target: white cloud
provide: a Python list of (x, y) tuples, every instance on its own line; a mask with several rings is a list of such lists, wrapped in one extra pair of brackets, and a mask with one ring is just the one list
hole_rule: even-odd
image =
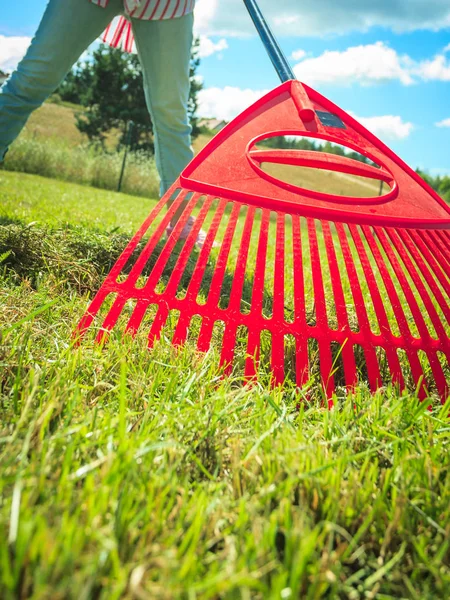
[(300, 49), (295, 51), (291, 54), (291, 59), (294, 61), (299, 61), (306, 57), (306, 53), (304, 50)]
[(444, 53), (449, 52), (450, 52), (450, 42), (443, 50)]
[(450, 61), (442, 54), (436, 56), (431, 60), (422, 61), (417, 67), (416, 72), (418, 76), (425, 80), (450, 81)]
[(260, 90), (242, 89), (235, 87), (228, 86), (223, 88), (211, 87), (213, 88), (206, 88), (200, 91), (198, 96), (199, 104), (198, 114), (203, 117), (208, 117), (222, 119), (227, 121), (231, 120), (269, 91), (267, 90)]
[(410, 73), (411, 59), (400, 56), (391, 48), (382, 42), (377, 42), (373, 44), (351, 47), (342, 52), (334, 51), (326, 51), (320, 56), (303, 60), (294, 67), (294, 71), (298, 79), (312, 85), (323, 83), (338, 84), (350, 84), (357, 81), (364, 85), (375, 83), (382, 83), (392, 80), (398, 80), (406, 86), (414, 83)]
[(18, 36), (8, 36), (0, 35), (0, 68), (5, 71), (8, 72), (12, 71), (17, 65), (24, 55), (31, 41), (31, 38)]
[(204, 35), (201, 35), (200, 38), (199, 53), (199, 57), (202, 58), (208, 57), (216, 53), (218, 53), (228, 48), (228, 42), (223, 38), (217, 41), (218, 42), (213, 42), (211, 39)]
[[(377, 2), (355, 2), (355, 0), (322, 0), (318, 2), (314, 0), (283, 0), (277, 3), (270, 0), (260, 0), (261, 9), (277, 35), (304, 36), (326, 36), (330, 34), (340, 35), (353, 31), (366, 31), (373, 27), (382, 27), (397, 31), (430, 30), (435, 31), (444, 29), (450, 26), (450, 4), (448, 0), (377, 0)], [(232, 36), (254, 35), (254, 28), (241, 0), (198, 0), (196, 12), (197, 30), (208, 35)]]
[(400, 140), (407, 139), (415, 127), (412, 123), (403, 121), (400, 116), (391, 115), (387, 115), (367, 117), (360, 117), (353, 114), (351, 115), (371, 132), (383, 140)]
[(386, 83), (392, 81), (398, 81), (404, 85), (410, 85), (419, 81), (450, 81), (450, 60), (445, 56), (444, 51), (430, 59), (415, 61), (407, 55), (401, 55), (391, 48), (384, 42), (379, 41), (373, 44), (350, 47), (343, 51), (326, 51), (320, 56), (301, 59), (293, 68), (297, 78), (311, 85), (323, 84), (340, 85), (350, 85), (357, 82), (363, 85)]
[(443, 128), (450, 128), (450, 118), (448, 118), (434, 124), (438, 127)]

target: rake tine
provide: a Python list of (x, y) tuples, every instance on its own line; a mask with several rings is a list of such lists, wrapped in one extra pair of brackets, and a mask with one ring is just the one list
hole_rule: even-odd
[(180, 313), (174, 333), (172, 339), (172, 345), (176, 347), (180, 346), (185, 343), (188, 336), (189, 331), (189, 327), (191, 323), (193, 316), (190, 312), (185, 311)]
[[(445, 257), (445, 253), (442, 250), (438, 245), (434, 243), (434, 239), (430, 232), (425, 232), (428, 233), (427, 239), (429, 240), (429, 245), (432, 252), (441, 268), (445, 278), (450, 282), (450, 255)], [(449, 246), (450, 244), (450, 231), (449, 233)]]
[(244, 375), (245, 379), (252, 379), (256, 376), (258, 367), (260, 362), (260, 354), (261, 334), (260, 329), (254, 328), (249, 330), (247, 348), (247, 353), (245, 363)]
[[(420, 278), (414, 266), (399, 239), (395, 230), (390, 230), (388, 233), (390, 239), (397, 250), (411, 278), (423, 301), (438, 336), (445, 339), (445, 331), (439, 317), (427, 291)], [(432, 342), (429, 332), (424, 320), (421, 312), (419, 310), (418, 314), (419, 318), (419, 322), (416, 321), (422, 339), (426, 345), (426, 352), (438, 388), (441, 394), (446, 386), (445, 378), (435, 351), (431, 350), (431, 347), (436, 346)], [(418, 309), (417, 302), (414, 297), (415, 303)]]
[[(420, 296), (431, 319), (435, 330), (438, 335), (445, 336), (445, 332), (441, 321), (426, 289), (418, 274), (417, 270), (411, 260), (402, 243), (401, 236), (398, 236), (397, 231), (392, 229), (387, 232), (390, 239), (397, 251), (414, 285)], [(425, 332), (429, 333), (421, 312), (420, 313), (420, 325), (419, 329), (421, 336), (425, 336)], [(432, 281), (432, 290), (436, 284)], [(414, 295), (415, 304), (418, 307), (417, 301)]]
[(443, 259), (447, 266), (444, 270), (447, 274), (449, 272), (450, 264), (450, 253), (449, 238), (450, 234), (449, 230), (444, 231), (430, 231), (426, 230), (424, 234), (430, 242), (431, 246)]
[(346, 383), (349, 388), (353, 388), (357, 383), (356, 363), (353, 351), (348, 341), (351, 334), (341, 277), (337, 261), (335, 249), (330, 229), (329, 222), (322, 221), (322, 229), (324, 236), (328, 262), (330, 269), (330, 276), (333, 289), (334, 298), (339, 331), (343, 332), (348, 335), (341, 349), (343, 360)]
[[(242, 317), (240, 310), (246, 269), (255, 214), (255, 207), (251, 205), (248, 209), (243, 230), (235, 266), (234, 275), (228, 306), (226, 310), (229, 320), (232, 325), (224, 338), (222, 357), (222, 364), (226, 365), (232, 362), (235, 350), (231, 345), (236, 343), (236, 338), (237, 328)], [(246, 357), (248, 353), (248, 340), (247, 338), (246, 353)]]
[(391, 342), (393, 334), (389, 325), (388, 320), (379, 289), (377, 285), (370, 261), (356, 226), (349, 224), (349, 229), (356, 247), (358, 254), (368, 286), (380, 328), (381, 336), (384, 342), (382, 346), (386, 354), (388, 361), (394, 384), (398, 384), (401, 390), (404, 386), (404, 380), (398, 356)]
[[(175, 296), (179, 284), (187, 264), (204, 221), (213, 201), (213, 197), (208, 196), (205, 200), (201, 209), (197, 217), (194, 225), (187, 238), (175, 265), (166, 288), (163, 293), (163, 296)], [(186, 341), (192, 317), (186, 310), (181, 312), (172, 340), (172, 344), (176, 346), (180, 345)], [(160, 268), (161, 274), (164, 268), (165, 264)], [(170, 255), (169, 253), (165, 259), (167, 261)]]
[(215, 322), (214, 318), (209, 317), (205, 316), (202, 322), (198, 339), (197, 345), (197, 349), (201, 352), (206, 352), (209, 350), (213, 331)]
[[(204, 221), (213, 201), (213, 197), (208, 196), (205, 200), (185, 243), (182, 250), (172, 271), (166, 288), (164, 294), (169, 296), (171, 295), (175, 295), (180, 282), (189, 259), (195, 246), (198, 235), (203, 225)], [(171, 256), (169, 252), (168, 257)]]
[(200, 196), (194, 194), (190, 199), (182, 215), (177, 222), (169, 236), (165, 244), (163, 249), (159, 255), (153, 268), (143, 288), (144, 293), (148, 293), (156, 288), (157, 284), (178, 241), (181, 233), (191, 215), (193, 209), (198, 202)]
[(119, 318), (127, 299), (125, 296), (118, 296), (114, 302), (105, 319), (98, 333), (96, 338), (96, 342), (100, 343), (104, 343), (109, 335), (109, 333), (113, 328), (117, 322)]
[(72, 335), (76, 345), (78, 345), (92, 324), (94, 320), (105, 300), (109, 295), (110, 293), (104, 285), (97, 293), (74, 331)]
[(270, 217), (270, 211), (266, 209), (263, 209), (261, 217), (261, 221), (259, 238), (253, 283), (251, 307), (251, 314), (257, 316), (262, 317), (263, 311), (263, 304), (266, 266)]
[[(311, 259), (311, 266), (313, 277), (314, 296), (316, 305), (316, 328), (321, 330), (328, 328), (328, 322), (322, 271), (316, 231), (315, 225), (313, 219), (307, 219)], [(333, 362), (329, 338), (324, 338), (318, 336), (321, 375), (327, 398), (331, 397), (335, 389), (333, 370)]]
[(417, 386), (423, 374), (421, 365), (416, 351), (412, 349), (414, 345), (414, 340), (410, 331), (405, 313), (404, 312), (392, 278), (370, 228), (362, 225), (362, 229), (376, 263), (379, 270), (388, 294), (390, 302), (394, 309), (396, 318), (399, 327), (401, 338), (393, 344), (398, 347), (402, 347), (402, 340), (404, 343), (406, 352), (415, 384)]
[[(270, 210), (262, 209), (259, 237), (256, 258), (255, 270), (253, 278), (253, 284), (250, 314), (255, 323), (258, 319), (262, 325), (263, 319), (263, 303), (266, 267), (270, 214)], [(249, 330), (248, 345), (244, 376), (247, 378), (251, 378), (255, 376), (260, 359), (260, 354), (261, 332), (259, 327), (255, 326)]]
[(138, 300), (134, 310), (127, 324), (125, 331), (126, 333), (130, 333), (132, 336), (136, 335), (138, 331), (144, 317), (149, 306), (149, 300)]
[[(186, 292), (185, 299), (180, 303), (183, 307), (172, 341), (173, 345), (180, 345), (187, 339), (188, 330), (192, 317), (191, 311), (188, 311), (187, 307), (195, 302), (195, 306), (198, 307), (196, 299), (203, 279), (209, 256), (223, 216), (227, 202), (223, 198), (220, 202), (210, 227), (206, 236), (205, 242), (201, 250)], [(197, 342), (198, 350), (206, 352), (209, 348), (213, 328), (215, 320), (211, 320), (210, 325), (203, 326), (207, 317), (204, 315)]]
[(237, 326), (236, 322), (232, 322), (231, 324), (226, 327), (224, 334), (222, 345), (222, 351), (220, 361), (220, 366), (225, 374), (228, 375), (232, 372), (233, 360), (235, 352), (237, 330)]
[(235, 265), (233, 281), (230, 293), (229, 302), (227, 310), (233, 319), (239, 319), (240, 315), (240, 311), (245, 275), (247, 264), (254, 218), (256, 210), (254, 206), (249, 206), (246, 217), (240, 245)]
[[(399, 230), (399, 233), (413, 256), (427, 279), (427, 283), (433, 288), (429, 281), (433, 281), (433, 275), (437, 278), (440, 284), (447, 294), (448, 298), (450, 295), (450, 283), (441, 266), (437, 261), (424, 242), (420, 232), (412, 230), (405, 232)], [(447, 319), (450, 324), (450, 304), (444, 298), (437, 285), (435, 292), (438, 296), (438, 301)], [(417, 248), (418, 248), (431, 270), (431, 274), (425, 263), (420, 257)]]
[(159, 308), (151, 327), (148, 337), (148, 348), (152, 349), (156, 341), (160, 338), (162, 329), (166, 322), (169, 315), (169, 308), (167, 303), (162, 302), (159, 306)]
[(374, 335), (371, 330), (361, 288), (358, 277), (357, 272), (347, 239), (347, 235), (341, 223), (336, 223), (336, 227), (348, 274), (356, 312), (360, 329), (361, 343), (366, 360), (370, 388), (374, 391), (381, 385), (381, 377), (378, 362), (374, 348)]
[(300, 218), (296, 215), (292, 215), (293, 249), (293, 273), (295, 322), (294, 320), (296, 345), (296, 383), (301, 388), (306, 384), (309, 378), (309, 365), (307, 341), (308, 337), (305, 304), (305, 291), (303, 271), (304, 268), (303, 261)]
[[(175, 331), (173, 342), (174, 344), (178, 344), (184, 342), (187, 334), (189, 322), (191, 321), (192, 316), (184, 313), (180, 319), (179, 325)], [(203, 220), (210, 205), (202, 207), (205, 209), (205, 213), (200, 220), (200, 214), (199, 216), (199, 221), (203, 222)], [(202, 340), (202, 346), (204, 349), (206, 340), (203, 333)], [(170, 295), (174, 290), (167, 289), (166, 292)], [(210, 244), (211, 248), (214, 240), (211, 237)], [(199, 285), (201, 284), (201, 280), (202, 279), (198, 278)], [(189, 255), (189, 248), (186, 257), (186, 259)], [(219, 227), (219, 222), (217, 222), (216, 226)], [(210, 201), (212, 202), (212, 197), (210, 197)], [(212, 327), (211, 332), (212, 334)], [(245, 265), (244, 268), (245, 271)]]
[(237, 222), (241, 208), (240, 204), (234, 204), (231, 213), (222, 243), (212, 279), (209, 293), (207, 301), (208, 305), (216, 308), (219, 303), (222, 286), (228, 259), (236, 227)]
[(207, 234), (204, 245), (200, 252), (191, 280), (186, 291), (185, 302), (194, 302), (197, 298), (208, 262), (208, 259), (218, 232), (224, 213), (227, 204), (227, 200), (221, 199), (216, 211), (212, 222)]
[[(413, 293), (403, 272), (394, 252), (385, 235), (384, 231), (380, 229), (378, 232), (378, 238), (389, 260), (398, 281), (399, 282), (411, 311), (415, 323), (421, 336), (424, 335), (423, 342), (429, 345), (431, 340), (430, 336)], [(421, 365), (421, 378), (415, 383), (420, 387), (419, 392), (419, 398), (423, 399), (427, 397), (427, 393), (425, 387), (423, 369)]]
[(149, 216), (138, 231), (134, 236), (125, 249), (111, 270), (107, 278), (105, 283), (109, 281), (113, 281), (115, 282), (140, 242), (151, 225), (166, 204), (166, 199), (162, 198), (156, 205), (151, 212)]
[[(447, 327), (450, 322), (450, 308), (443, 295), (436, 281), (433, 277), (433, 274), (422, 259), (416, 247), (408, 236), (404, 235), (404, 232), (398, 230), (398, 233), (404, 242), (409, 252), (420, 271), (442, 312), (443, 320), (438, 314), (436, 310), (431, 297), (427, 294), (429, 304), (431, 309), (434, 314), (434, 318), (438, 324), (434, 326), (439, 339), (444, 341), (446, 338), (446, 331), (445, 320), (447, 323)], [(450, 343), (441, 344), (446, 347), (445, 353), (447, 354), (447, 358), (450, 358)], [(424, 293), (426, 291), (425, 287), (422, 285)]]
[[(156, 247), (158, 242), (162, 239), (165, 234), (166, 229), (175, 213), (181, 205), (187, 195), (180, 193), (177, 197), (148, 241), (132, 268), (124, 284), (128, 287), (134, 286), (137, 281), (149, 259)], [(188, 210), (186, 208), (183, 219), (180, 221), (184, 224), (188, 217)], [(189, 207), (195, 201), (192, 197), (188, 205)], [(176, 225), (180, 226), (180, 222)]]
[[(429, 345), (431, 337), (427, 328), (420, 309), (411, 287), (392, 248), (392, 245), (404, 260), (404, 251), (397, 238), (393, 235), (391, 231), (378, 230), (378, 237), (399, 282), (409, 306), (420, 335), (423, 336), (423, 340)], [(408, 272), (417, 285), (418, 279), (413, 269), (413, 272)], [(387, 234), (392, 243), (390, 244), (386, 236)]]
[(281, 326), (285, 324), (284, 307), (284, 295), (285, 283), (284, 279), (285, 263), (285, 214), (277, 213), (276, 245), (274, 271), (273, 307), (272, 321), (276, 322), (280, 325), (272, 331), (272, 350), (271, 365), (273, 376), (274, 384), (278, 385), (283, 383), (285, 375), (284, 357), (285, 331)]
[[(207, 301), (207, 304), (215, 313), (218, 309), (221, 291), (227, 263), (241, 207), (237, 202), (233, 206), (223, 240), (221, 246), (211, 283), (210, 290)], [(204, 319), (202, 325), (197, 346), (199, 350), (206, 351), (209, 347), (210, 342), (214, 325), (214, 320), (209, 317)], [(231, 361), (227, 362), (224, 356), (223, 344), (220, 366), (226, 366), (228, 373), (232, 366)], [(227, 334), (227, 327), (224, 333), (224, 341)]]

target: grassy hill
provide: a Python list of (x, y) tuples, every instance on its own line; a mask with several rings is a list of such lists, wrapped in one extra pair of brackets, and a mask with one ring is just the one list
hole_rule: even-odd
[[(21, 135), (23, 137), (30, 137), (44, 141), (51, 142), (56, 141), (60, 142), (62, 141), (70, 147), (75, 147), (88, 142), (87, 136), (81, 133), (76, 126), (76, 115), (82, 111), (83, 107), (66, 102), (56, 103), (50, 101), (45, 103), (31, 115), (24, 130)], [(112, 149), (117, 143), (118, 133), (113, 130), (107, 136), (106, 147)]]
[(70, 344), (71, 332), (108, 270), (154, 201), (24, 174), (0, 172), (0, 465), (0, 598), (21, 598), (238, 599), (338, 598), (354, 600), (400, 598), (432, 600), (450, 596), (449, 546), (450, 488), (448, 417), (450, 406), (418, 404), (414, 393), (401, 395), (391, 385), (372, 396), (362, 384), (351, 395), (338, 397), (336, 410), (326, 410), (317, 381), (303, 397), (290, 382), (273, 390), (265, 381), (245, 388), (239, 375), (221, 379), (216, 346), (206, 355), (197, 353), (192, 342), (175, 351), (165, 338), (149, 353), (145, 331), (133, 341), (115, 334), (103, 349), (88, 341), (77, 349)]
[(78, 131), (76, 124), (75, 114), (82, 108), (67, 103), (61, 104), (56, 104), (47, 102), (30, 116), (25, 129), (21, 135), (44, 139), (63, 139), (69, 145), (73, 147), (87, 141), (87, 137)]

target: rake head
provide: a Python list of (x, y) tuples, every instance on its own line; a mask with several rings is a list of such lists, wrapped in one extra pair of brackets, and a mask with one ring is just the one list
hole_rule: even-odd
[[(77, 336), (83, 336), (96, 317), (100, 341), (125, 313), (124, 331), (135, 333), (146, 323), (149, 347), (164, 333), (176, 346), (195, 336), (199, 351), (207, 351), (212, 343), (220, 349), (222, 366), (228, 374), (237, 360), (248, 378), (257, 376), (262, 363), (269, 366), (276, 384), (290, 377), (301, 387), (313, 375), (319, 376), (329, 399), (338, 385), (351, 388), (364, 379), (373, 391), (389, 382), (418, 389), (420, 399), (434, 391), (444, 400), (449, 393), (450, 333), (450, 209), (424, 181), (371, 133), (323, 96), (294, 80), (279, 86), (235, 119), (192, 161), (166, 196), (158, 203), (113, 268), (76, 329)], [(305, 183), (311, 169), (337, 173), (342, 177), (363, 177), (383, 186), (387, 190), (378, 197), (373, 190), (364, 198), (312, 190)], [(367, 162), (323, 152), (292, 149), (271, 149), (264, 140), (282, 136), (294, 136), (338, 144), (364, 156)], [(297, 184), (280, 177), (280, 167), (301, 169), (304, 176)], [(179, 237), (190, 216), (195, 215), (195, 225), (185, 241)], [(207, 234), (201, 251), (194, 246), (200, 228)], [(175, 214), (182, 214), (168, 238), (165, 231)]]

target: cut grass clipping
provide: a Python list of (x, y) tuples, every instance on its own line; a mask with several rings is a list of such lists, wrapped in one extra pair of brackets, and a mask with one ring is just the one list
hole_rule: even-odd
[[(196, 599), (336, 598), (356, 600), (370, 598), (444, 599), (450, 596), (449, 546), (450, 541), (449, 404), (428, 409), (411, 394), (400, 395), (391, 386), (372, 396), (363, 385), (339, 402), (338, 410), (327, 411), (313, 383), (306, 402), (291, 383), (273, 390), (264, 381), (246, 388), (238, 377), (221, 379), (215, 349), (206, 355), (197, 354), (190, 343), (175, 351), (165, 338), (148, 353), (145, 332), (132, 341), (114, 333), (104, 348), (89, 343), (76, 350), (69, 345), (70, 335), (90, 297), (129, 237), (129, 230), (113, 230), (107, 194), (91, 207), (93, 227), (76, 209), (70, 226), (57, 221), (58, 212), (50, 210), (42, 221), (43, 197), (35, 209), (35, 178), (23, 178), (22, 204), (12, 203), (4, 214), (0, 237), (0, 407), (0, 598)], [(87, 206), (95, 191), (66, 185), (68, 199), (74, 192)], [(15, 193), (11, 179), (2, 179), (4, 197)], [(62, 184), (46, 187), (49, 206)], [(125, 208), (133, 201), (122, 195), (124, 223), (132, 221)]]

